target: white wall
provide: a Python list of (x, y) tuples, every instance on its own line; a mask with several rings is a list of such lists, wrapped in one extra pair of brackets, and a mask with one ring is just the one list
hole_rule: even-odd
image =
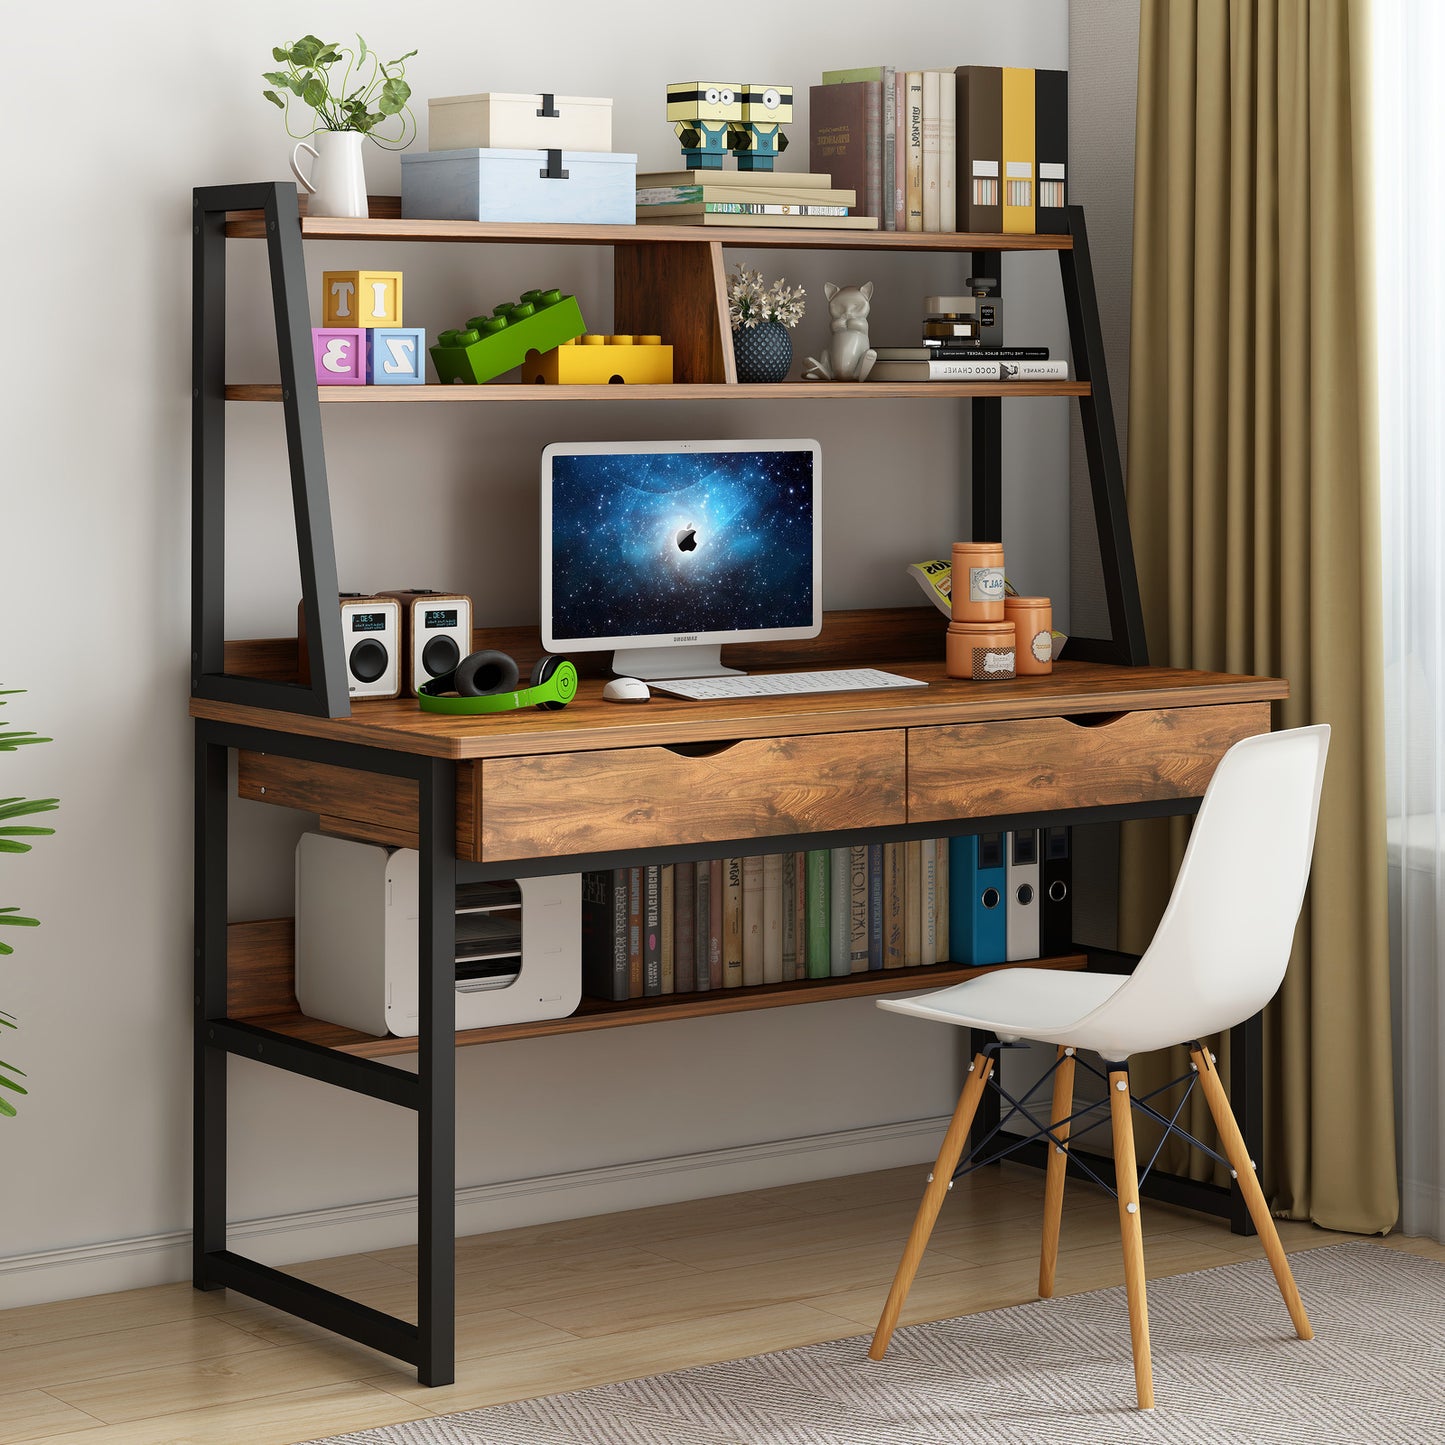
[[(804, 99), (792, 134), (806, 157), (806, 86), (825, 67), (869, 62), (1067, 64), (1064, 2), (784, 5), (748, 18), (688, 16), (662, 3), (499, 6), (257, 3), (222, 8), (170, 3), (11, 8), (12, 114), (23, 121), (9, 161), (13, 210), (2, 240), (9, 290), (2, 394), (9, 400), (0, 569), (0, 683), (31, 689), (8, 712), (57, 741), (0, 759), (4, 793), (59, 794), (58, 834), (25, 859), (4, 859), (0, 892), (43, 918), (0, 972), (0, 1003), (23, 1020), (5, 1049), (34, 1085), (19, 1120), (0, 1121), (4, 1213), (0, 1305), (183, 1275), (190, 1164), (190, 728), (186, 718), (189, 562), (189, 203), (193, 184), (285, 176), (289, 142), (260, 92), (270, 46), (308, 26), (342, 36), (358, 29), (388, 54), (414, 46), (417, 96), (534, 88), (616, 96), (615, 141), (653, 169), (678, 164), (661, 112), (663, 84), (700, 71), (792, 81)], [(460, 1056), (459, 1172), (469, 1229), (931, 1157), (936, 1130), (906, 1126), (948, 1112), (957, 1080), (956, 1040), (854, 1002), (470, 1049)], [(534, 475), (540, 446), (558, 437), (817, 435), (826, 445), (828, 607), (916, 601), (902, 567), (967, 533), (968, 413), (961, 403), (806, 404), (330, 409), (325, 432), (343, 586), (442, 585), (468, 589), (489, 623), (536, 619)], [(232, 1063), (232, 1219), (268, 1221), (245, 1247), (284, 1260), (409, 1237), (404, 1212), (343, 1208), (409, 1194), (414, 1128), (388, 1108), (242, 1063)], [(535, 284), (575, 288), (593, 325), (605, 330), (611, 301), (608, 253), (579, 248), (360, 247), (309, 247), (309, 267), (390, 263), (406, 269), (407, 321), (436, 330)], [(298, 587), (278, 411), (230, 407), (229, 634), (290, 633)], [(1006, 409), (1005, 516), (1012, 572), (1023, 588), (1068, 597), (1067, 402), (1031, 400)], [(960, 282), (967, 259), (764, 253), (748, 260), (805, 283), (815, 304), (797, 339), (805, 349), (823, 336), (821, 281), (876, 280), (875, 339), (912, 335), (919, 296)], [(290, 912), (288, 815), (238, 806), (233, 918)], [(232, 243), (232, 378), (275, 376), (260, 246)], [(1019, 256), (1004, 270), (1012, 335), (1063, 346), (1064, 317), (1052, 258)], [(372, 190), (398, 189), (398, 158), (371, 152)], [(760, 1141), (793, 1139), (838, 1147), (717, 1154)], [(576, 1172), (648, 1159), (672, 1164), (599, 1177)], [(545, 1178), (547, 1190), (502, 1186)]]

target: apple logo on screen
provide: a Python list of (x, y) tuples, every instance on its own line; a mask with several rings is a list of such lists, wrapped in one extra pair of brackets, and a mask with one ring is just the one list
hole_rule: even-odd
[(678, 550), (685, 553), (694, 552), (697, 547), (696, 527), (692, 524), (688, 524), (678, 530), (675, 536), (675, 540)]

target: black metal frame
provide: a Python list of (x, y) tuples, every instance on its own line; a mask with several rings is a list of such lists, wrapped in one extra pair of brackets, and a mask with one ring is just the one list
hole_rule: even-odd
[[(313, 358), (304, 259), (295, 186), (278, 182), (196, 188), (193, 194), (193, 350), (192, 477), (193, 540), (191, 689), (193, 697), (334, 719), (350, 716), (339, 611), (320, 602), (339, 594), (319, 400), (312, 376)], [(224, 658), (226, 249), (227, 212), (259, 209), (264, 216), (310, 671), (308, 685), (228, 675)]]

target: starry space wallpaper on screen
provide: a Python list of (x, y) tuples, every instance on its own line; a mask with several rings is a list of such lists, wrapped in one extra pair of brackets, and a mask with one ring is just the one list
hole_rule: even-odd
[(813, 453), (796, 451), (674, 452), (554, 456), (552, 462), (552, 631), (556, 638), (594, 639), (806, 627), (812, 625)]

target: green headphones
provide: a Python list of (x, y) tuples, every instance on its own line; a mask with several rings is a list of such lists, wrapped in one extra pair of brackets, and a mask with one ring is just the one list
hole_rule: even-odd
[(533, 669), (529, 687), (519, 689), (519, 669), (514, 659), (501, 651), (485, 650), (468, 655), (452, 672), (428, 681), (418, 689), (418, 702), (423, 711), (459, 715), (480, 714), (515, 710), (534, 706), (552, 710), (564, 708), (576, 695), (579, 680), (573, 662), (544, 653)]

